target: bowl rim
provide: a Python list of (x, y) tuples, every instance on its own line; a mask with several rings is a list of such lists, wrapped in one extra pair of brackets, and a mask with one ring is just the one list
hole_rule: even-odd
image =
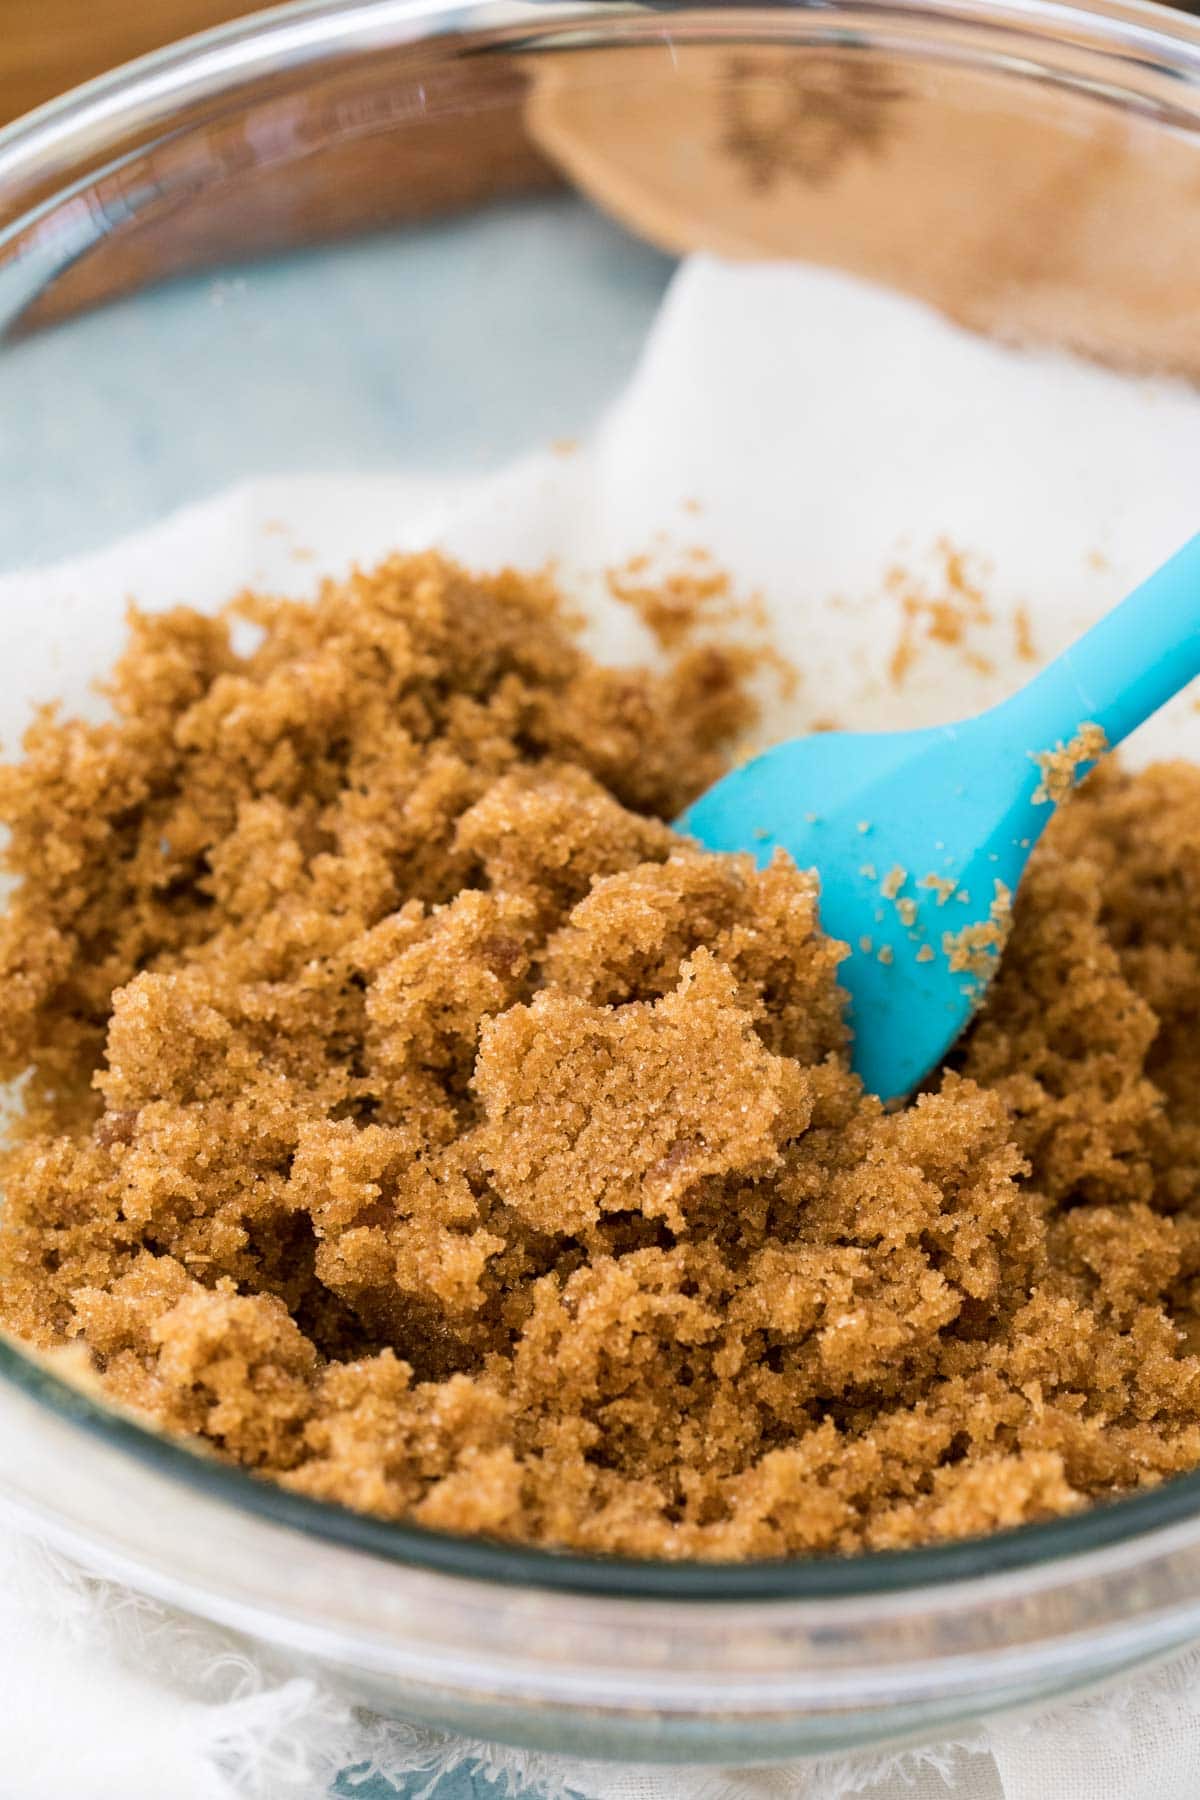
[[(59, 1376), (44, 1358), (0, 1333), (0, 1379), (90, 1437), (98, 1437), (149, 1469), (244, 1512), (384, 1561), (487, 1583), (618, 1598), (727, 1603), (883, 1598), (919, 1588), (944, 1588), (1089, 1556), (1200, 1518), (1200, 1469), (1065, 1517), (927, 1547), (747, 1562), (691, 1562), (592, 1555), (435, 1531), (417, 1524), (385, 1520), (296, 1493), (153, 1429)], [(76, 87), (0, 129), (0, 210), (16, 194), (21, 230), (71, 190), (59, 188), (21, 213), (20, 194), (116, 144), (119, 133), (159, 125), (181, 106), (224, 94), (262, 74), (301, 69), (333, 51), (445, 36), (463, 30), (528, 31), (532, 37), (568, 25), (609, 28), (616, 22), (655, 22), (666, 33), (676, 18), (858, 12), (868, 19), (898, 17), (1056, 30), (1075, 25), (1121, 58), (1150, 56), (1200, 93), (1200, 21), (1150, 0), (848, 0), (733, 0), (409, 0), (292, 0), (168, 45)]]
[(1144, 1492), (1096, 1504), (1076, 1514), (925, 1547), (745, 1562), (644, 1559), (568, 1551), (430, 1529), (415, 1523), (383, 1519), (289, 1490), (181, 1439), (171, 1439), (127, 1413), (105, 1405), (4, 1336), (0, 1338), (0, 1378), (84, 1434), (123, 1451), (148, 1470), (274, 1525), (385, 1561), (480, 1582), (607, 1598), (726, 1603), (884, 1599), (917, 1590), (942, 1589), (1092, 1556), (1200, 1517), (1200, 1470), (1182, 1474)]
[[(672, 18), (780, 16), (830, 15), (829, 0), (456, 0), (284, 0), (126, 62), (51, 99), (0, 128), (0, 200), (32, 177), (43, 181), (62, 163), (101, 153), (120, 131), (149, 127), (183, 105), (224, 94), (264, 73), (300, 68), (336, 47), (367, 49), (375, 38), (392, 43), (443, 36), (463, 28), (527, 29), (533, 37), (571, 22), (594, 27), (619, 20), (655, 23), (669, 40)], [(847, 14), (1025, 28), (1076, 28), (1123, 57), (1164, 57), (1177, 77), (1189, 72), (1200, 86), (1200, 19), (1154, 0), (837, 0)]]

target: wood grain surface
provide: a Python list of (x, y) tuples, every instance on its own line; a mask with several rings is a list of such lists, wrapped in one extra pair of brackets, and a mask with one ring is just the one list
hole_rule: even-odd
[(0, 0), (0, 123), (4, 123), (77, 84), (166, 43), (255, 10), (246, 0)]

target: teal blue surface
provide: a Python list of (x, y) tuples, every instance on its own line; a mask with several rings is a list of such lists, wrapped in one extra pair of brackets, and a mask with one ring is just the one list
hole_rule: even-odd
[[(1014, 697), (976, 718), (932, 730), (867, 734), (827, 733), (780, 745), (723, 779), (690, 809), (679, 824), (715, 851), (749, 850), (764, 864), (781, 844), (801, 866), (820, 870), (822, 927), (851, 946), (839, 975), (850, 996), (854, 1065), (869, 1090), (889, 1099), (908, 1094), (942, 1060), (969, 1020), (997, 958), (993, 949), (977, 947), (976, 967), (955, 968), (954, 941), (965, 951), (964, 930), (1002, 924), (1027, 860), (1054, 808), (1039, 792), (1042, 775), (1033, 755), (1070, 742), (1085, 722), (1098, 724), (1113, 747), (1200, 672), (1200, 535)], [(923, 883), (929, 875), (949, 886), (941, 892)]]
[(409, 468), (424, 473), (484, 471), (535, 445), (582, 434), (631, 372), (674, 265), (571, 196), (497, 206), (484, 213), (174, 282), (3, 348), (0, 370), (0, 570), (53, 560), (99, 545), (253, 475)]

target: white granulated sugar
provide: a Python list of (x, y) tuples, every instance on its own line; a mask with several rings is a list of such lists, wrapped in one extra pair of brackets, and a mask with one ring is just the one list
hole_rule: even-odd
[[(425, 480), (419, 473), (258, 481), (90, 557), (0, 581), (0, 644), (9, 678), (0, 705), (0, 733), (10, 743), (31, 698), (58, 692), (81, 704), (89, 674), (112, 660), (128, 595), (151, 607), (182, 601), (213, 607), (245, 581), (303, 594), (319, 576), (400, 548), (439, 544), (477, 568), (554, 562), (591, 617), (591, 647), (618, 661), (648, 654), (645, 630), (605, 593), (603, 570), (649, 552), (655, 569), (675, 569), (689, 548), (703, 546), (746, 594), (761, 591), (778, 645), (805, 674), (795, 699), (769, 717), (767, 736), (804, 728), (815, 720), (865, 728), (924, 723), (969, 712), (1000, 697), (1033, 669), (1019, 654), (1025, 612), (1038, 658), (1054, 654), (1189, 536), (1200, 522), (1200, 394), (1183, 384), (1118, 375), (1062, 353), (1011, 349), (957, 328), (926, 306), (833, 272), (797, 265), (730, 265), (695, 257), (676, 274), (630, 387), (578, 453), (536, 452), (492, 476), (463, 483)], [(985, 594), (987, 619), (968, 613), (957, 644), (929, 636), (946, 592), (946, 545)], [(1200, 719), (1185, 696), (1139, 735), (1140, 753), (1200, 753)], [(905, 625), (904, 595), (918, 596), (917, 616)]]
[[(598, 536), (638, 548), (689, 499), (702, 503), (693, 531), (742, 584), (765, 591), (780, 644), (807, 674), (800, 710), (862, 727), (932, 722), (988, 704), (1032, 671), (1018, 654), (1018, 608), (1026, 608), (1038, 656), (1054, 654), (1200, 527), (1200, 394), (1181, 383), (1128, 378), (1061, 353), (1010, 349), (959, 329), (923, 305), (831, 272), (798, 266), (740, 267), (699, 259), (683, 270), (671, 289), (635, 382), (598, 440), (594, 483)], [(943, 592), (939, 539), (966, 553), (995, 618), (991, 629), (971, 626), (957, 648), (922, 640), (899, 689), (887, 674), (901, 631), (901, 604), (885, 577), (898, 563), (931, 598)], [(970, 655), (993, 662), (991, 678), (969, 662)]]

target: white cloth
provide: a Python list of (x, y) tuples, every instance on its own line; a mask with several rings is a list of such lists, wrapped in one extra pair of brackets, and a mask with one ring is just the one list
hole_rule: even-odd
[(874, 1753), (759, 1770), (627, 1769), (470, 1742), (363, 1715), (332, 1687), (288, 1672), (275, 1654), (86, 1575), (20, 1537), (0, 1535), (0, 1800), (325, 1800), (339, 1769), (383, 1775), (408, 1791), (436, 1798), (438, 1777), (473, 1764), (508, 1781), (517, 1800), (837, 1800), (1193, 1800), (1200, 1791), (1200, 1648), (1088, 1700), (1028, 1718), (980, 1725), (945, 1743), (894, 1754)]
[[(437, 544), (477, 567), (554, 565), (590, 620), (590, 646), (610, 661), (644, 658), (653, 649), (647, 631), (607, 592), (605, 572), (635, 556), (649, 561), (641, 580), (685, 567), (697, 547), (731, 575), (742, 595), (760, 594), (774, 641), (804, 674), (797, 693), (784, 703), (769, 693), (763, 735), (787, 734), (821, 718), (865, 729), (927, 723), (986, 705), (1028, 674), (1017, 623), (1027, 613), (1038, 656), (1051, 656), (1194, 532), (1200, 453), (1200, 394), (1178, 383), (1121, 377), (1062, 354), (1011, 350), (956, 328), (923, 306), (832, 272), (789, 265), (734, 267), (697, 257), (672, 282), (634, 378), (589, 443), (574, 453), (536, 452), (492, 476), (460, 483), (416, 473), (261, 480), (199, 504), (101, 552), (0, 577), (0, 739), (10, 747), (28, 719), (30, 699), (60, 696), (70, 708), (97, 706), (89, 685), (120, 648), (125, 604), (215, 606), (247, 583), (294, 594), (313, 591), (318, 577), (402, 548)], [(1200, 756), (1200, 717), (1183, 697), (1139, 734), (1146, 748)], [(963, 636), (948, 643), (909, 618), (911, 664), (897, 682), (894, 662), (912, 600), (955, 602)], [(946, 583), (944, 546), (951, 546), (986, 596), (985, 608), (964, 608)]]
[[(291, 592), (393, 548), (438, 543), (476, 566), (554, 562), (588, 614), (592, 646), (614, 661), (648, 654), (645, 631), (607, 592), (602, 571), (635, 555), (671, 571), (698, 545), (764, 603), (775, 639), (805, 672), (797, 697), (769, 715), (769, 731), (795, 730), (821, 717), (860, 727), (925, 722), (971, 710), (1002, 694), (1022, 672), (1020, 614), (1027, 609), (1038, 654), (1048, 656), (1193, 532), (1200, 453), (1200, 395), (1169, 383), (1128, 380), (1057, 355), (1014, 352), (958, 331), (920, 306), (821, 270), (728, 267), (697, 260), (675, 279), (635, 379), (588, 446), (573, 454), (542, 452), (493, 477), (463, 485), (410, 474), (260, 482), (199, 506), (101, 554), (0, 579), (0, 733), (11, 750), (33, 700), (60, 695), (71, 709), (98, 705), (88, 685), (119, 648), (124, 603), (215, 605), (247, 582)], [(1200, 1653), (1043, 1719), (985, 1724), (938, 1748), (753, 1772), (619, 1770), (473, 1745), (362, 1717), (335, 1691), (289, 1673), (273, 1655), (85, 1576), (9, 1533), (0, 1535), (0, 1800), (318, 1800), (339, 1767), (361, 1763), (391, 1776), (448, 1769), (475, 1757), (528, 1793), (622, 1800), (830, 1800), (853, 1794), (896, 1800), (1193, 1800), (1200, 1791)], [(987, 597), (952, 643), (929, 638), (903, 599), (940, 597), (946, 540), (965, 554)], [(1184, 699), (1144, 732), (1145, 750), (1200, 755), (1200, 718)], [(898, 682), (894, 655), (905, 631), (916, 654)]]

